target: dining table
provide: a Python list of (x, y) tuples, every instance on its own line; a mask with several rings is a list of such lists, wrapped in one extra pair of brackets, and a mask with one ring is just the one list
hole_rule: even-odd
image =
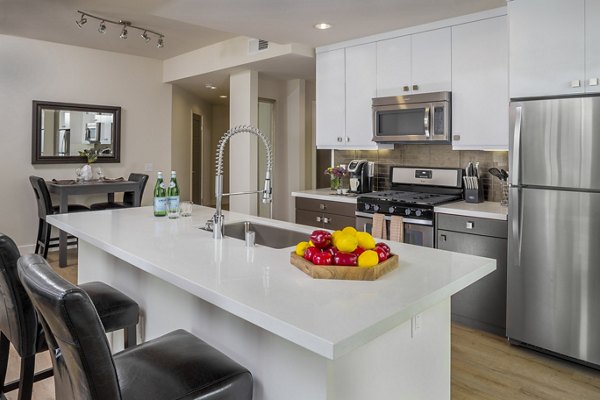
[[(108, 198), (108, 202), (114, 202), (114, 192), (132, 192), (134, 200), (133, 207), (139, 207), (141, 203), (141, 187), (140, 182), (120, 179), (98, 179), (96, 180), (79, 181), (71, 180), (54, 180), (46, 182), (49, 192), (58, 196), (59, 200), (59, 214), (68, 213), (69, 196), (78, 195), (85, 195), (106, 193)], [(67, 264), (67, 233), (59, 229), (59, 266), (64, 268)]]

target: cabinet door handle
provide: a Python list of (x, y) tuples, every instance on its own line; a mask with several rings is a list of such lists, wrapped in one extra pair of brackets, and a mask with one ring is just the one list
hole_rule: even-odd
[(320, 205), (319, 203), (319, 207), (321, 210), (325, 210), (327, 207), (326, 205), (321, 203)]
[(474, 222), (472, 221), (467, 221), (466, 224), (466, 229), (469, 229), (470, 230), (474, 228)]
[(316, 217), (316, 222), (321, 222), (321, 217), (319, 216)]
[(447, 240), (447, 236), (445, 234), (441, 234), (440, 237), (441, 240), (445, 241)]
[(570, 82), (571, 89), (572, 88), (576, 88), (581, 87), (581, 81), (579, 80), (574, 80)]
[(404, 92), (408, 92), (410, 90), (409, 86), (403, 86), (403, 90)]
[(346, 137), (346, 142), (350, 142), (350, 137)]
[(412, 89), (416, 91), (417, 90), (419, 90), (419, 86), (417, 85), (412, 85)]
[(344, 141), (343, 140), (343, 138), (341, 137), (337, 137), (337, 141), (340, 142)]
[(330, 218), (324, 217), (323, 220), (324, 224), (329, 224), (332, 220)]
[(589, 86), (598, 86), (599, 84), (599, 79), (597, 78), (590, 78), (589, 81)]

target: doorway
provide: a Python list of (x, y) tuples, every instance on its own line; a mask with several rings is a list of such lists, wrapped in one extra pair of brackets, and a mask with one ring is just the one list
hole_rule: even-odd
[[(275, 146), (274, 140), (275, 134), (275, 100), (262, 98), (258, 98), (258, 128), (267, 138), (270, 141), (273, 153)], [(264, 184), (264, 179), (267, 167), (266, 151), (260, 142), (258, 145), (258, 164), (257, 187), (262, 189)], [(262, 203), (262, 195), (257, 195), (257, 204), (258, 216), (268, 218), (272, 218), (272, 203), (266, 204)], [(273, 173), (275, 169), (274, 165), (272, 167), (271, 179), (272, 183), (274, 178)], [(274, 164), (274, 154), (272, 158)]]
[(202, 152), (203, 148), (202, 143), (202, 116), (194, 113), (193, 115), (192, 128), (192, 160), (191, 183), (191, 197), (194, 204), (203, 205), (202, 172)]

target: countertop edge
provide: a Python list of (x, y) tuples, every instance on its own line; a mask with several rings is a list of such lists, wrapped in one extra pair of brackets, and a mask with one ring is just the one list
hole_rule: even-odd
[(340, 195), (331, 194), (323, 193), (312, 193), (312, 191), (295, 191), (290, 193), (292, 197), (300, 197), (304, 198), (321, 200), (332, 201), (343, 203), (354, 204), (357, 202), (356, 197), (352, 197)]

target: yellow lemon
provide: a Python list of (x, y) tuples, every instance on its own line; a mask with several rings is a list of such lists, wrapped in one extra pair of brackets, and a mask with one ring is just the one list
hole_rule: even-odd
[(358, 242), (355, 236), (345, 233), (341, 233), (336, 236), (336, 246), (340, 251), (345, 252), (352, 252), (358, 247)]
[(339, 230), (335, 230), (337, 231), (332, 232), (332, 243), (335, 247), (336, 245), (336, 237), (343, 232)]
[(358, 266), (361, 267), (369, 268), (374, 266), (378, 264), (379, 260), (378, 255), (375, 251), (371, 250), (365, 250), (358, 258)]
[(314, 242), (313, 244), (312, 240), (309, 240), (307, 247), (315, 247)]
[(305, 251), (308, 246), (309, 248), (309, 243), (305, 241), (302, 241), (297, 244), (295, 249), (295, 253), (300, 256), (303, 256)]
[(367, 232), (357, 232), (356, 235), (358, 242), (358, 246), (366, 250), (369, 250), (374, 248), (376, 244), (375, 239)]
[(356, 235), (357, 231), (354, 227), (348, 226), (344, 228), (343, 228), (342, 232), (346, 234), (355, 235)]

